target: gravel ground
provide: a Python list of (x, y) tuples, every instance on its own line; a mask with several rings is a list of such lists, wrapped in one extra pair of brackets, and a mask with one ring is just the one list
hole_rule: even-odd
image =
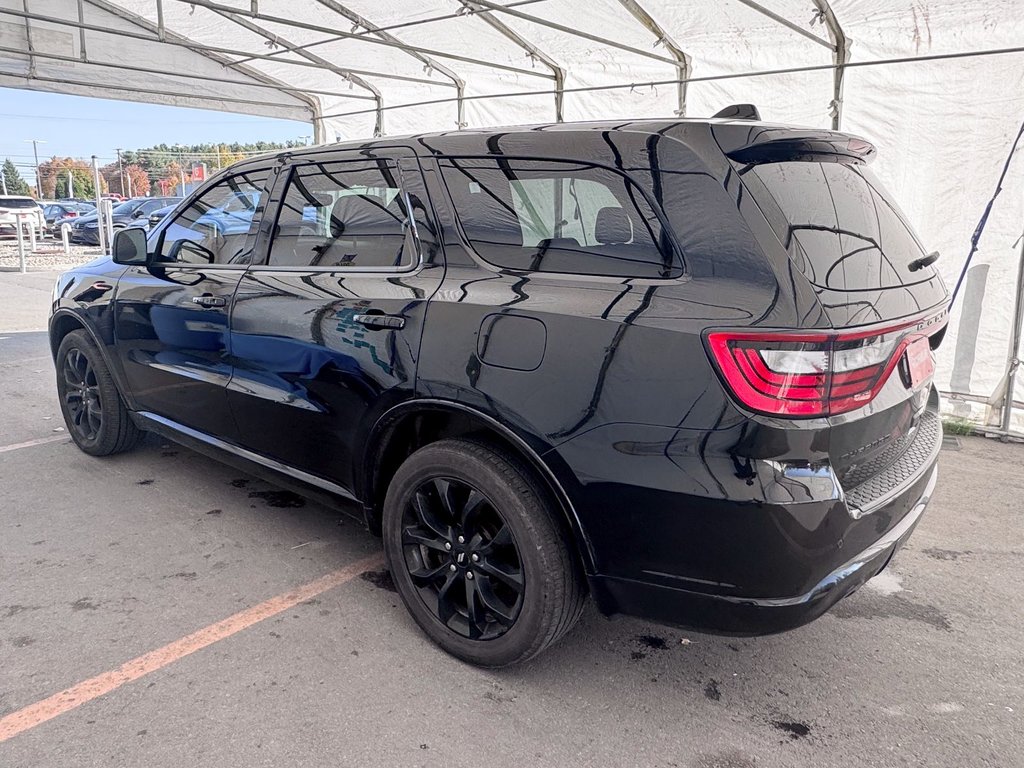
[[(48, 238), (37, 240), (36, 250), (25, 258), (28, 270), (54, 270), (61, 271), (92, 260), (102, 253), (97, 246), (71, 245), (69, 256), (64, 254), (61, 241)], [(20, 265), (17, 242), (9, 237), (0, 241), (0, 270), (17, 269)], [(27, 252), (28, 244), (26, 240), (25, 247)]]

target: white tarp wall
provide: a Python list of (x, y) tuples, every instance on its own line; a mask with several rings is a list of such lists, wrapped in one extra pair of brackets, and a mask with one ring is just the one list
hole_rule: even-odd
[[(1024, 113), (1024, 52), (862, 67), (863, 62), (994, 50), (1024, 46), (1024, 0), (632, 0), (432, 0), (0, 0), (0, 85), (238, 111), (313, 121), (319, 140), (509, 124), (616, 117), (666, 116), (681, 109), (679, 78), (687, 78), (684, 109), (689, 116), (707, 116), (734, 102), (754, 102), (766, 120), (829, 128), (833, 121), (835, 31), (825, 24), (829, 7), (850, 45), (842, 95), (841, 128), (876, 142), (880, 152), (874, 167), (901, 202), (928, 248), (943, 253), (938, 265), (951, 290), (969, 248), (971, 234), (991, 194)], [(1018, 254), (1013, 244), (1024, 229), (1024, 161), (1016, 157), (981, 242), (965, 303), (959, 301), (939, 358), (939, 387), (987, 398), (1002, 380), (1008, 350)], [(822, 66), (819, 70), (746, 76), (752, 72)], [(1024, 376), (1017, 378), (1016, 399), (1024, 401)]]

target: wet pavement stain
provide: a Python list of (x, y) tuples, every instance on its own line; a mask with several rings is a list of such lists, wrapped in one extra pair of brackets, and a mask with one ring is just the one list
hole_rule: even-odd
[(391, 574), (386, 570), (380, 570), (378, 571), (367, 571), (360, 574), (360, 578), (370, 583), (379, 588), (390, 592), (397, 593), (397, 589)]
[(829, 615), (842, 619), (859, 618), (898, 618), (922, 623), (937, 629), (949, 632), (953, 630), (952, 624), (947, 616), (934, 606), (915, 602), (900, 595), (871, 595), (861, 592), (855, 598), (843, 600), (831, 609)]
[(146, 486), (151, 485), (155, 483), (155, 479), (144, 479), (136, 482), (139, 485)]
[(266, 491), (251, 491), (247, 494), (249, 498), (258, 498), (264, 501), (268, 506), (278, 508), (300, 508), (306, 506), (306, 500), (301, 496), (291, 491), (283, 490), (270, 490)]
[(661, 651), (668, 649), (667, 641), (661, 637), (653, 635), (639, 635), (636, 639), (640, 645), (649, 649)]
[(704, 688), (704, 696), (708, 699), (714, 701), (721, 701), (721, 694), (718, 681), (714, 679), (711, 679)]
[(10, 618), (22, 612), (39, 610), (42, 606), (32, 605), (27, 605), (14, 604), (6, 606), (5, 614), (3, 614), (3, 618)]
[(808, 736), (811, 731), (811, 727), (805, 723), (794, 721), (773, 720), (769, 723), (776, 729), (788, 734), (791, 740), (796, 740)]
[(972, 554), (970, 551), (961, 551), (938, 548), (928, 548), (921, 551), (926, 555), (931, 558), (942, 561), (956, 561), (962, 556), (968, 556)]
[(250, 480), (247, 478), (237, 478), (230, 481), (230, 485), (236, 488), (245, 488), (249, 484)]
[(90, 598), (86, 597), (78, 600), (70, 604), (73, 611), (90, 610), (96, 610), (99, 606), (99, 604), (91, 602)]
[(197, 572), (179, 572), (162, 578), (169, 579), (173, 578), (187, 580), (193, 580), (197, 578)]
[(638, 661), (643, 659), (647, 657), (646, 653), (639, 651), (634, 651), (630, 653), (630, 659), (633, 661)]
[(35, 639), (29, 636), (20, 636), (12, 639), (11, 641), (15, 648), (24, 648), (29, 646), (35, 643), (37, 641)]
[(219, 509), (213, 509), (206, 512), (207, 515), (218, 515), (222, 514), (222, 509), (217, 508)]

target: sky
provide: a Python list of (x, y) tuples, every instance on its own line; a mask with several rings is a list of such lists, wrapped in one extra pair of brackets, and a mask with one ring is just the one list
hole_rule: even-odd
[(103, 165), (116, 159), (116, 148), (135, 149), (160, 144), (222, 142), (284, 141), (312, 135), (312, 129), (309, 123), (221, 112), (47, 93), (16, 89), (0, 88), (0, 164), (6, 158), (12, 159), (25, 180), (34, 185), (34, 164), (32, 139), (40, 140), (38, 147), (40, 161), (56, 156), (90, 159), (94, 153)]

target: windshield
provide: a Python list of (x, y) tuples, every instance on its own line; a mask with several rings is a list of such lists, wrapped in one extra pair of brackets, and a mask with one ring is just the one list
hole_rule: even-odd
[(784, 219), (787, 229), (779, 235), (792, 260), (815, 286), (837, 290), (864, 290), (898, 287), (931, 279), (935, 273), (930, 266), (911, 271), (908, 265), (926, 254), (902, 213), (874, 175), (866, 166), (831, 162), (790, 161), (752, 166), (743, 177), (761, 205), (776, 208), (776, 216), (767, 211), (773, 221)]
[(112, 209), (112, 214), (131, 214), (135, 209), (141, 205), (143, 201), (137, 200), (129, 200), (118, 205)]

